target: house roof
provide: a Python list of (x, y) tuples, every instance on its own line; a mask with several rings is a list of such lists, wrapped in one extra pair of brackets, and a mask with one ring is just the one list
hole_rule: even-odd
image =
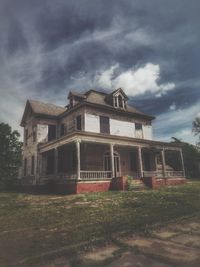
[[(108, 94), (101, 92), (93, 90), (90, 90), (85, 93), (85, 94), (87, 97), (84, 101), (86, 102), (93, 103), (101, 105), (105, 107), (109, 107), (113, 109), (114, 110), (116, 110), (116, 108), (110, 105), (106, 100), (109, 95), (110, 97), (110, 94)], [(142, 115), (146, 117), (149, 117), (149, 119), (154, 119), (154, 117), (146, 114), (127, 104), (125, 110), (120, 110), (124, 112), (129, 112), (135, 114)], [(120, 89), (118, 89), (113, 92), (112, 93), (112, 94), (116, 92), (116, 91)], [(122, 90), (121, 88), (120, 90)]]
[(55, 105), (50, 103), (46, 103), (34, 100), (27, 100), (27, 101), (24, 113), (21, 122), (21, 126), (24, 126), (26, 117), (27, 117), (28, 111), (30, 110), (36, 115), (40, 115), (51, 118), (57, 118), (69, 112), (73, 111), (74, 108), (78, 108), (81, 104), (81, 106), (85, 104), (91, 105), (95, 107), (102, 108), (112, 111), (119, 112), (125, 114), (134, 115), (142, 117), (149, 120), (153, 120), (155, 118), (154, 117), (146, 114), (127, 104), (125, 110), (116, 108), (114, 107), (107, 101), (110, 96), (114, 94), (118, 91), (122, 92), (126, 98), (127, 100), (128, 98), (127, 97), (121, 88), (120, 88), (110, 93), (112, 94), (108, 94), (104, 92), (97, 91), (92, 89), (84, 93), (83, 94), (70, 91), (68, 98), (71, 96), (76, 96), (80, 98), (80, 102), (70, 109), (69, 106), (63, 107)]
[(66, 108), (55, 105), (50, 103), (46, 103), (34, 100), (27, 100), (26, 106), (25, 109), (21, 122), (21, 126), (23, 126), (25, 122), (25, 120), (29, 110), (31, 110), (34, 114), (38, 115), (42, 115), (50, 117), (55, 118), (61, 114), (66, 111)]

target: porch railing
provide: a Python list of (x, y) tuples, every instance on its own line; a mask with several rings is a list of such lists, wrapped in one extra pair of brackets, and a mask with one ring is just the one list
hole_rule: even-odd
[[(163, 178), (163, 172), (161, 171), (144, 171), (143, 174), (144, 177), (152, 177), (152, 176), (156, 177), (160, 178), (159, 177)], [(182, 171), (166, 171), (165, 174), (166, 177), (184, 177), (184, 172)]]
[(110, 171), (80, 171), (80, 179), (85, 180), (94, 180), (107, 179), (112, 178), (112, 172)]

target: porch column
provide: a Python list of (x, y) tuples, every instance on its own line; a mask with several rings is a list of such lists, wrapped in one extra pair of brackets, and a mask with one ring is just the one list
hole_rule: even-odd
[(180, 151), (181, 163), (183, 174), (184, 178), (185, 176), (185, 172), (184, 161), (183, 157), (182, 148)]
[(54, 174), (57, 175), (58, 171), (58, 150), (57, 146), (54, 150)]
[(80, 177), (80, 142), (78, 139), (76, 142), (76, 150), (77, 164), (77, 178), (79, 181)]
[(162, 162), (163, 178), (164, 177), (165, 179), (166, 175), (166, 169), (165, 156), (165, 149), (163, 148), (161, 152)]
[(114, 145), (112, 144), (110, 144), (110, 151), (111, 159), (111, 163), (112, 177), (115, 177), (114, 162), (114, 148), (113, 150)]
[(143, 176), (143, 169), (142, 154), (142, 149), (139, 145), (138, 150), (138, 157), (139, 169), (139, 173), (141, 179)]

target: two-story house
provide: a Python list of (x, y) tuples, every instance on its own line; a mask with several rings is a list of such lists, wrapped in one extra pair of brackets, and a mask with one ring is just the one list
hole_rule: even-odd
[(129, 176), (135, 179), (141, 180), (152, 187), (152, 176), (158, 184), (174, 184), (183, 183), (185, 180), (184, 166), (181, 146), (170, 143), (154, 141), (152, 135), (152, 121), (154, 117), (143, 113), (128, 105), (128, 98), (122, 89), (118, 89), (109, 94), (93, 90), (90, 90), (83, 94), (72, 92), (68, 94), (69, 104), (65, 107), (61, 107), (37, 101), (28, 100), (26, 105), (21, 124), (24, 128), (23, 169), (22, 185), (40, 188), (46, 188), (50, 185), (62, 192), (77, 192), (100, 191), (108, 190), (121, 177)]

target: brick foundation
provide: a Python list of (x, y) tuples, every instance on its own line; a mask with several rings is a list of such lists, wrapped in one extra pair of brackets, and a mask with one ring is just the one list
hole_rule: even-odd
[(60, 184), (58, 184), (54, 182), (50, 182), (49, 184), (43, 185), (21, 186), (20, 189), (21, 192), (32, 193), (42, 193), (63, 194), (75, 194), (93, 192), (105, 192), (111, 190), (126, 190), (127, 188), (127, 178), (125, 177), (120, 177), (116, 178), (111, 179), (113, 180), (95, 181), (70, 181), (66, 183)]
[(153, 189), (156, 189), (164, 186), (177, 185), (185, 184), (188, 181), (184, 178), (175, 177), (171, 178), (164, 178), (148, 177), (143, 177), (142, 180), (146, 186), (147, 186)]

